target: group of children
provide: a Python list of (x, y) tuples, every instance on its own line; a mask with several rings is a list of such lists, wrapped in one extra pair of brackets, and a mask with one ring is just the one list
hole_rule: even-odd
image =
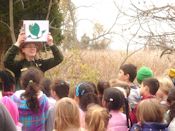
[[(95, 83), (88, 81), (84, 81), (77, 83), (75, 87), (71, 87), (69, 83), (62, 79), (58, 79), (52, 80), (45, 78), (43, 72), (37, 68), (33, 67), (28, 68), (26, 71), (22, 72), (20, 79), (20, 90), (15, 90), (15, 82), (13, 73), (8, 70), (0, 71), (1, 85), (1, 89), (2, 95), (0, 101), (0, 121), (1, 119), (0, 128), (4, 131), (14, 131), (18, 130), (29, 131), (85, 131), (156, 131), (175, 131), (175, 88), (172, 79), (173, 70), (170, 70), (169, 76), (155, 77), (152, 70), (149, 68), (144, 66), (139, 69), (133, 64), (125, 64), (120, 67), (117, 78), (109, 81), (102, 80)], [(70, 96), (70, 88), (73, 88), (73, 94)]]

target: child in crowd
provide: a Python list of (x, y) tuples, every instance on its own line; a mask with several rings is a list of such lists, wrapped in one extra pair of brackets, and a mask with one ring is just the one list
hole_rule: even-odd
[(96, 96), (95, 91), (91, 84), (90, 84), (87, 82), (82, 82), (78, 84), (75, 89), (75, 98), (74, 98), (77, 103), (78, 104), (80, 108), (80, 112), (81, 126), (84, 127), (85, 127), (85, 112), (87, 111), (87, 107), (88, 105), (93, 103), (95, 104), (99, 104), (99, 101), (97, 95)]
[(2, 96), (3, 96), (0, 100), (5, 106), (9, 112), (15, 123), (17, 130), (21, 130), (22, 129), (22, 125), (19, 121), (19, 113), (18, 108), (16, 104), (17, 103), (15, 103), (7, 96), (11, 96), (14, 93), (15, 89), (15, 81), (14, 74), (10, 71), (7, 69), (3, 70), (0, 71), (0, 75), (1, 85), (0, 90), (2, 90)]
[(79, 109), (76, 103), (73, 99), (69, 98), (63, 98), (57, 102), (56, 105), (56, 113), (55, 117), (56, 115), (55, 124), (55, 131), (82, 131), (81, 127), (80, 126), (80, 122)]
[(130, 94), (130, 89), (129, 84), (124, 81), (122, 81), (118, 79), (112, 79), (114, 80), (110, 80), (110, 87), (114, 87), (118, 89), (123, 92), (124, 96), (128, 98), (128, 97)]
[(140, 85), (144, 79), (149, 78), (154, 76), (153, 73), (153, 72), (149, 67), (143, 66), (140, 68), (139, 69), (137, 72), (136, 79), (137, 77), (137, 81)]
[[(55, 100), (58, 101), (62, 98), (67, 97), (68, 97), (69, 93), (69, 88), (70, 88), (68, 83), (63, 80), (59, 79), (57, 79), (51, 84), (50, 88), (51, 86), (51, 93)], [(46, 131), (52, 131), (54, 127), (55, 113), (55, 108), (57, 107), (53, 106), (49, 109), (48, 115), (48, 119), (46, 125)]]
[(142, 97), (142, 101), (144, 99), (151, 98), (155, 97), (157, 90), (158, 92), (159, 86), (159, 81), (155, 78), (146, 78), (148, 79), (144, 79), (141, 85), (140, 92), (140, 93)]
[(93, 87), (93, 88), (96, 95), (98, 95), (98, 91), (95, 83), (91, 81), (84, 81), (89, 84)]
[(23, 125), (22, 130), (29, 131), (33, 130), (34, 131), (45, 131), (45, 124), (47, 119), (47, 115), (49, 106), (47, 97), (46, 96), (41, 90), (39, 85), (41, 80), (43, 77), (43, 72), (40, 70), (36, 68), (32, 67), (29, 67), (27, 71), (23, 72), (20, 79), (20, 83), (21, 87), (25, 90), (20, 90), (15, 92), (11, 97), (12, 100), (17, 104), (19, 112), (19, 119), (20, 121)]
[(60, 79), (56, 79), (51, 85), (51, 93), (54, 98), (54, 99), (58, 100), (64, 97), (68, 97), (69, 93), (70, 86), (69, 85), (66, 81)]
[(165, 124), (163, 124), (163, 112), (162, 108), (157, 100), (153, 98), (149, 99), (146, 99), (140, 102), (137, 109), (136, 116), (137, 114), (138, 124), (134, 124), (132, 128), (131, 127), (131, 131), (168, 131), (167, 129), (167, 125)]
[(170, 70), (169, 68), (168, 75), (169, 77), (172, 81), (175, 86), (175, 68), (171, 68)]
[(124, 104), (125, 98), (123, 93), (119, 90), (115, 88), (111, 87), (106, 89), (105, 88), (102, 102), (104, 107), (105, 107), (109, 110), (111, 117), (109, 120), (108, 126), (108, 130), (113, 131), (126, 131), (128, 130), (127, 123), (126, 115), (122, 112), (122, 108)]
[(173, 86), (174, 88), (173, 82), (169, 79), (171, 78), (165, 77), (161, 77), (159, 78), (158, 78), (160, 86), (157, 92), (156, 93), (156, 98), (159, 99), (162, 104), (166, 104), (167, 99), (169, 91)]
[(76, 87), (75, 92), (75, 99), (79, 105), (80, 107), (83, 111), (87, 111), (87, 106), (92, 103), (97, 104), (99, 104), (99, 101), (96, 94), (95, 93), (94, 89), (91, 84), (90, 84), (87, 82), (81, 82), (83, 83), (79, 83)]
[(21, 131), (22, 129), (22, 125), (19, 121), (19, 113), (18, 108), (15, 102), (12, 101), (9, 97), (5, 96), (4, 97), (3, 96), (1, 100), (0, 100), (4, 105), (7, 109), (11, 116), (15, 124), (18, 131)]
[(52, 82), (49, 78), (43, 78), (40, 83), (41, 88), (44, 94), (48, 97), (49, 107), (51, 107), (55, 105), (56, 101), (51, 95), (51, 87), (50, 86)]
[(88, 107), (85, 117), (85, 127), (87, 131), (107, 131), (107, 127), (110, 116), (110, 115), (106, 108), (104, 108), (98, 105), (92, 105), (88, 106)]
[(156, 93), (156, 97), (160, 102), (160, 103), (163, 107), (165, 113), (164, 116), (164, 121), (165, 123), (169, 123), (168, 120), (169, 122), (169, 118), (167, 112), (169, 108), (169, 105), (167, 101), (168, 94), (170, 90), (170, 89), (174, 87), (174, 85), (170, 78), (166, 77), (161, 77), (159, 78), (158, 78), (160, 85), (160, 86), (157, 92)]
[(0, 73), (0, 82), (1, 84), (0, 89), (2, 92), (2, 96), (10, 96), (14, 93), (15, 89), (15, 77), (13, 73), (14, 72), (9, 71), (11, 70), (6, 69), (5, 70), (1, 70)]
[(118, 83), (117, 85), (117, 82), (114, 88), (118, 89), (119, 90), (123, 93), (125, 97), (124, 102), (123, 111), (126, 115), (127, 121), (127, 125), (129, 129), (131, 126), (131, 124), (129, 116), (130, 109), (128, 99), (128, 97), (130, 93), (130, 88), (128, 84), (124, 83), (120, 82), (122, 83)]
[(125, 64), (121, 66), (118, 74), (118, 79), (123, 81), (127, 83), (129, 85), (130, 89), (130, 95), (128, 97), (129, 103), (131, 108), (132, 108), (137, 104), (140, 99), (139, 88), (135, 83), (134, 85), (134, 81), (136, 77), (137, 73), (137, 67), (135, 65), (131, 64)]
[(9, 113), (5, 107), (1, 102), (0, 105), (0, 130), (3, 131), (16, 131), (17, 130), (15, 126), (15, 124), (11, 117)]
[(169, 104), (169, 113), (170, 123), (168, 127), (168, 131), (175, 131), (175, 87), (174, 87), (170, 89), (167, 100)]
[(99, 101), (102, 106), (102, 101), (103, 93), (105, 89), (110, 87), (110, 85), (108, 81), (104, 81), (100, 80), (102, 81), (98, 81), (97, 85), (97, 89)]
[[(159, 81), (155, 78), (148, 78), (143, 80), (141, 85), (140, 92), (142, 99), (142, 100), (146, 99), (155, 98), (155, 95), (157, 91), (159, 88)], [(135, 107), (130, 113), (131, 122), (133, 123), (137, 123), (136, 113), (137, 107), (139, 104), (139, 102)]]

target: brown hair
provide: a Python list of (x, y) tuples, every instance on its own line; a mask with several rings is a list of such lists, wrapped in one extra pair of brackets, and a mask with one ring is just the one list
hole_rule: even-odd
[(53, 83), (51, 85), (51, 89), (56, 92), (56, 94), (59, 98), (68, 97), (69, 93), (69, 88), (70, 88), (69, 84), (65, 81), (60, 79), (55, 79)]
[(108, 123), (110, 116), (110, 115), (106, 108), (104, 108), (98, 105), (92, 105), (90, 106), (89, 106), (85, 116), (85, 122), (86, 126), (84, 127), (86, 127), (88, 131), (106, 131)]
[(120, 71), (121, 69), (124, 73), (124, 75), (127, 75), (128, 73), (129, 77), (129, 81), (132, 82), (133, 82), (136, 77), (137, 71), (137, 67), (135, 65), (131, 64), (125, 64), (120, 66)]
[(174, 87), (170, 89), (167, 100), (169, 102), (170, 106), (169, 108), (170, 112), (169, 117), (170, 115), (170, 120), (172, 120), (175, 116), (175, 87)]
[[(141, 121), (141, 123), (148, 122), (162, 122), (163, 120), (163, 111), (160, 104), (159, 104), (158, 100), (157, 100), (153, 98), (149, 98), (151, 99), (146, 99), (140, 102), (137, 109), (136, 114), (138, 121)], [(148, 108), (149, 106), (149, 110)]]
[(79, 108), (75, 101), (73, 99), (69, 98), (65, 98), (67, 97), (60, 99), (56, 104), (56, 112), (55, 127), (56, 131), (64, 131), (70, 128), (80, 128), (80, 123)]
[(151, 95), (155, 95), (158, 90), (160, 85), (159, 86), (159, 81), (155, 78), (147, 78), (142, 81), (143, 86), (147, 86), (149, 88), (149, 92)]
[(25, 91), (21, 96), (22, 99), (26, 99), (27, 101), (27, 106), (34, 112), (38, 112), (39, 108), (39, 103), (37, 95), (38, 97), (38, 91), (40, 90), (40, 86), (39, 85), (40, 81), (43, 77), (43, 72), (37, 68), (33, 67), (31, 67), (26, 71), (21, 74), (20, 83), (23, 89), (25, 89)]
[(52, 82), (52, 80), (48, 78), (44, 77), (41, 81), (40, 84), (41, 87), (43, 92), (47, 97), (51, 97), (51, 86), (50, 86)]

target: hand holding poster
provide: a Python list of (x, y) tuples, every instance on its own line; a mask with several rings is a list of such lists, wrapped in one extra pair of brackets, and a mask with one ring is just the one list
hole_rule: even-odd
[(49, 21), (47, 20), (25, 20), (23, 21), (26, 37), (26, 41), (24, 42), (47, 42), (47, 38), (49, 30)]

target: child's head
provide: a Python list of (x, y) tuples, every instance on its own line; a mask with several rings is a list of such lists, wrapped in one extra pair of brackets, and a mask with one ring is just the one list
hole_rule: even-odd
[(125, 64), (121, 66), (120, 69), (120, 70), (118, 74), (118, 79), (123, 80), (121, 81), (133, 82), (136, 76), (137, 71), (137, 67), (135, 65), (131, 64)]
[(111, 87), (106, 89), (105, 89), (103, 97), (103, 104), (109, 111), (112, 110), (119, 110), (123, 107), (125, 98), (124, 94), (119, 90), (115, 88)]
[(148, 79), (144, 79), (141, 85), (140, 92), (141, 96), (144, 96), (155, 95), (157, 91), (159, 88), (159, 81), (155, 78), (146, 78)]
[(91, 84), (90, 84), (87, 82), (82, 82), (78, 84), (75, 89), (75, 96), (76, 96), (75, 98), (76, 100), (79, 104), (80, 108), (84, 111), (88, 110), (87, 109), (87, 106), (90, 104), (94, 103), (95, 104), (99, 104), (99, 101), (96, 94), (95, 95), (95, 91)]
[(139, 104), (136, 112), (137, 120), (141, 122), (141, 123), (148, 122), (157, 122), (161, 123), (163, 120), (163, 111), (161, 106), (157, 100), (152, 98), (150, 99), (146, 99), (140, 102)]
[(27, 89), (28, 85), (29, 84), (33, 82), (35, 86), (36, 84), (38, 87), (40, 83), (44, 76), (43, 72), (37, 68), (35, 67), (31, 67), (26, 70), (27, 71), (22, 72), (20, 79), (20, 83), (23, 89)]
[(52, 94), (55, 99), (60, 99), (64, 97), (68, 97), (69, 93), (69, 89), (70, 87), (68, 83), (63, 80), (59, 79), (57, 79), (51, 84)]
[(95, 83), (91, 81), (88, 81), (84, 82), (90, 84), (93, 88), (96, 95), (99, 94), (97, 92), (97, 88)]
[(40, 91), (40, 85), (39, 87), (40, 82), (43, 77), (44, 76), (42, 71), (37, 68), (33, 67), (30, 67), (30, 68), (21, 74), (20, 83), (22, 88), (26, 90), (25, 91), (21, 96), (21, 99), (25, 99), (27, 100), (27, 104), (30, 109), (34, 112), (38, 112), (39, 108), (38, 95), (39, 89)]
[(170, 89), (173, 87), (174, 87), (174, 85), (170, 78), (166, 77), (162, 77), (158, 78), (160, 86), (157, 92), (156, 93), (156, 97), (161, 101), (166, 100)]
[(80, 121), (79, 108), (75, 101), (73, 99), (66, 97), (64, 98), (63, 98), (58, 101), (57, 100), (56, 106), (55, 123), (55, 127), (56, 131), (63, 131), (68, 129), (69, 128), (80, 128)]
[(85, 117), (85, 126), (88, 131), (106, 131), (108, 123), (110, 116), (110, 115), (106, 108), (104, 108), (98, 105), (90, 105), (87, 110)]
[(40, 85), (44, 94), (46, 94), (47, 97), (51, 97), (51, 89), (50, 84), (51, 86), (51, 80), (48, 78), (45, 77), (41, 80)]
[(105, 89), (110, 87), (110, 85), (108, 81), (98, 81), (97, 86), (98, 97), (101, 105), (102, 105), (102, 101), (103, 93)]
[(153, 77), (153, 73), (151, 69), (148, 67), (143, 66), (143, 67), (140, 68), (137, 72), (137, 77), (136, 75), (137, 81), (140, 85), (144, 79), (148, 78)]
[(167, 100), (170, 106), (169, 105), (170, 113), (170, 119), (172, 120), (175, 116), (175, 87), (174, 87), (170, 89)]
[(169, 77), (172, 81), (175, 86), (175, 68), (170, 68), (168, 71), (168, 75)]
[(15, 90), (15, 77), (13, 73), (14, 72), (9, 71), (11, 70), (4, 69), (6, 70), (1, 70), (0, 73), (0, 84), (1, 82), (0, 90), (2, 90), (2, 95), (4, 96), (8, 96), (12, 95)]
[(114, 80), (109, 81), (111, 82), (110, 85), (110, 87), (114, 87), (119, 89), (120, 90), (121, 88), (122, 92), (124, 91), (125, 98), (126, 97), (128, 97), (130, 93), (130, 87), (128, 83), (127, 82), (116, 79)]
[(108, 81), (98, 81), (97, 86), (98, 94), (102, 96), (105, 89), (110, 87), (110, 85)]

